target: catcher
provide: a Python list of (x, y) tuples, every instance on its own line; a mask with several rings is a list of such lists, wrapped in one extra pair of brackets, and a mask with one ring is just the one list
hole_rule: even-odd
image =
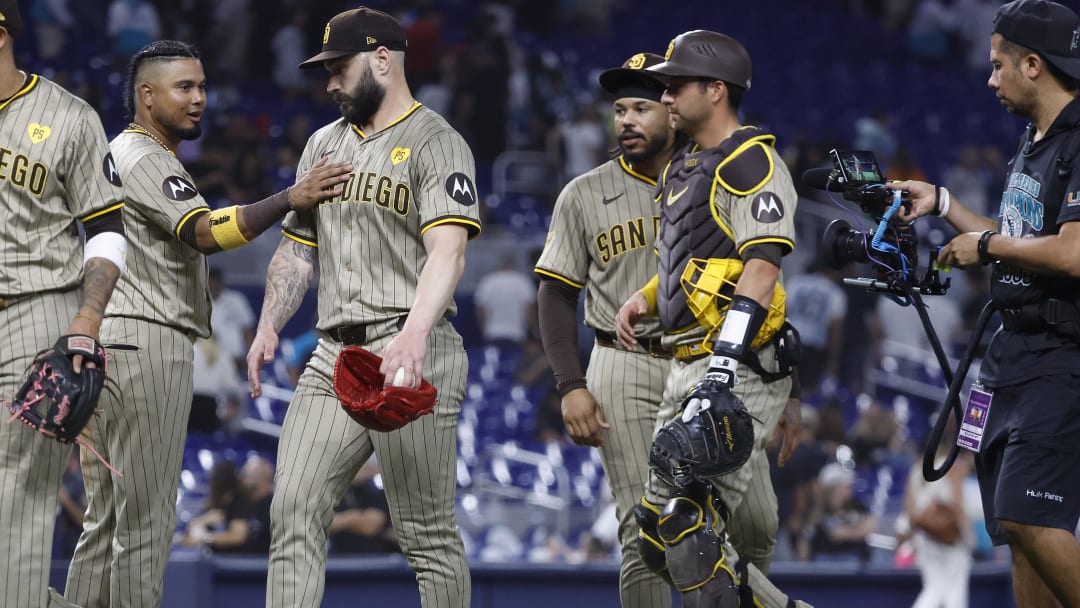
[[(777, 504), (768, 479), (753, 479), (753, 471), (784, 411), (792, 387), (791, 370), (798, 337), (784, 321), (784, 292), (779, 283), (781, 258), (794, 249), (794, 214), (797, 197), (788, 171), (774, 148), (775, 137), (759, 129), (738, 124), (738, 106), (751, 81), (751, 58), (737, 41), (720, 33), (698, 30), (682, 34), (671, 42), (663, 63), (647, 68), (663, 78), (667, 88), (661, 100), (668, 107), (674, 126), (696, 142), (676, 153), (658, 181), (656, 193), (660, 211), (658, 274), (623, 305), (615, 320), (618, 337), (625, 348), (635, 345), (634, 324), (646, 315), (657, 315), (665, 333), (661, 343), (674, 353), (662, 404), (678, 413), (656, 433), (650, 455), (650, 477), (636, 515), (641, 527), (640, 552), (647, 565), (680, 591), (685, 608), (752, 606), (783, 608), (798, 605), (773, 586), (758, 569), (738, 556), (727, 541), (727, 520), (749, 492), (764, 492), (760, 504)], [(785, 450), (793, 449), (788, 432), (796, 425), (785, 431)]]

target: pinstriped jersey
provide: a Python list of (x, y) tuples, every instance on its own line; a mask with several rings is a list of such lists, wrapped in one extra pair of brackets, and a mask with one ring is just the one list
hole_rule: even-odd
[(118, 282), (106, 311), (106, 315), (138, 318), (174, 327), (190, 335), (209, 337), (211, 302), (208, 290), (208, 269), (206, 256), (181, 240), (179, 234), (184, 225), (210, 210), (180, 161), (168, 150), (143, 131), (128, 128), (110, 143), (125, 189), (128, 202), (125, 212), (124, 223), (129, 245), (126, 271)]
[(75, 218), (86, 220), (122, 211), (123, 194), (100, 119), (88, 104), (51, 81), (36, 75), (30, 75), (21, 89), (8, 100), (0, 102), (0, 296), (11, 296), (69, 288), (79, 284), (83, 261), (83, 251)]
[[(467, 228), (471, 239), (480, 232), (473, 154), (462, 137), (438, 114), (417, 103), (409, 111), (379, 132), (368, 135), (342, 118), (318, 130), (310, 137), (297, 169), (300, 176), (324, 156), (331, 162), (351, 162), (355, 168), (341, 195), (323, 202), (309, 212), (289, 212), (282, 227), (286, 237), (317, 247), (320, 273), (318, 293), (319, 329), (325, 329), (343, 325), (364, 324), (405, 315), (412, 307), (419, 275), (427, 259), (422, 240), (423, 232), (438, 225), (457, 224)], [(451, 300), (447, 314), (456, 314), (456, 304)]]
[[(620, 156), (572, 180), (563, 190), (558, 198), (544, 248), (535, 268), (536, 273), (586, 290), (585, 323), (590, 327), (614, 334), (614, 319), (621, 305), (656, 274), (655, 240), (660, 219), (658, 208), (653, 196), (656, 181), (637, 172)], [(638, 336), (644, 338), (658, 337), (661, 333), (656, 317), (646, 317), (639, 326)]]

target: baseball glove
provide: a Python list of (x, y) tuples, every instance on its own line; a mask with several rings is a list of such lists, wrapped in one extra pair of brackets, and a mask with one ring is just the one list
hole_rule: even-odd
[(696, 480), (704, 482), (738, 469), (749, 459), (754, 445), (754, 419), (727, 384), (707, 374), (684, 401), (677, 416), (663, 425), (654, 438), (650, 455), (650, 466), (661, 479), (672, 486), (682, 488)]
[[(76, 442), (96, 410), (98, 399), (106, 380), (106, 358), (103, 346), (90, 336), (75, 334), (63, 336), (49, 349), (38, 353), (14, 399), (8, 405), (12, 415), (8, 423), (18, 419), (37, 431), (66, 444)], [(83, 364), (79, 374), (74, 371), (73, 358), (82, 354)], [(98, 367), (87, 367), (88, 362), (94, 363)]]
[(398, 429), (418, 418), (433, 411), (437, 401), (437, 390), (427, 381), (422, 379), (420, 388), (384, 386), (384, 376), (378, 371), (383, 358), (360, 347), (350, 346), (344, 348), (335, 363), (333, 386), (344, 409), (355, 421), (372, 430), (386, 432)]

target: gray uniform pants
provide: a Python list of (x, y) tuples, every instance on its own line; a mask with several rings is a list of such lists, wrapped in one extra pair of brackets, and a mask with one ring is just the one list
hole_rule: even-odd
[[(266, 604), (270, 608), (319, 606), (324, 592), (328, 529), (335, 507), (358, 470), (373, 452), (378, 456), (393, 524), (407, 561), (417, 575), (423, 608), (467, 608), (471, 601), (471, 582), (462, 540), (455, 519), (457, 419), (465, 390), (468, 361), (459, 335), (447, 321), (439, 322), (428, 338), (423, 375), (439, 392), (435, 411), (397, 430), (386, 433), (369, 431), (345, 414), (333, 389), (333, 367), (342, 345), (322, 339), (300, 380), (286, 416), (279, 446), (276, 487), (271, 509), (272, 537)], [(370, 342), (363, 347), (377, 354), (398, 330), (393, 322), (367, 329)]]
[(163, 579), (175, 528), (177, 492), (192, 396), (194, 356), (192, 338), (175, 328), (143, 320), (111, 316), (105, 320), (101, 334), (104, 342), (137, 345), (138, 351), (109, 349), (109, 376), (119, 384), (120, 400), (104, 390), (101, 397), (102, 419), (91, 436), (103, 457), (124, 474), (122, 478), (111, 473), (87, 450), (82, 450), (82, 462), (89, 505), (82, 533), (69, 570), (65, 597), (84, 608), (151, 608), (161, 605)]

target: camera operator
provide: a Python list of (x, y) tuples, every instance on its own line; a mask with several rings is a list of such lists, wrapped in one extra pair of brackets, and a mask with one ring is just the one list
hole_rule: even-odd
[(1076, 80), (1080, 78), (1080, 16), (1064, 6), (1044, 0), (1016, 0), (1001, 7), (996, 15), (990, 54), (992, 70), (988, 83), (1008, 111), (1031, 120), (1013, 158), (997, 221), (979, 215), (950, 196), (945, 188), (914, 181), (889, 183), (889, 187), (910, 192), (911, 209), (900, 214), (904, 221), (932, 213), (943, 217), (961, 233), (940, 251), (939, 263), (964, 267), (993, 263), (991, 297), (1003, 320), (987, 351), (980, 373), (981, 388), (993, 396), (976, 462), (988, 530), (995, 544), (1011, 545), (1014, 590), (1019, 608), (1056, 605), (1080, 606), (1080, 546), (1072, 534), (1080, 517), (1080, 443), (1080, 310), (1080, 105)]

